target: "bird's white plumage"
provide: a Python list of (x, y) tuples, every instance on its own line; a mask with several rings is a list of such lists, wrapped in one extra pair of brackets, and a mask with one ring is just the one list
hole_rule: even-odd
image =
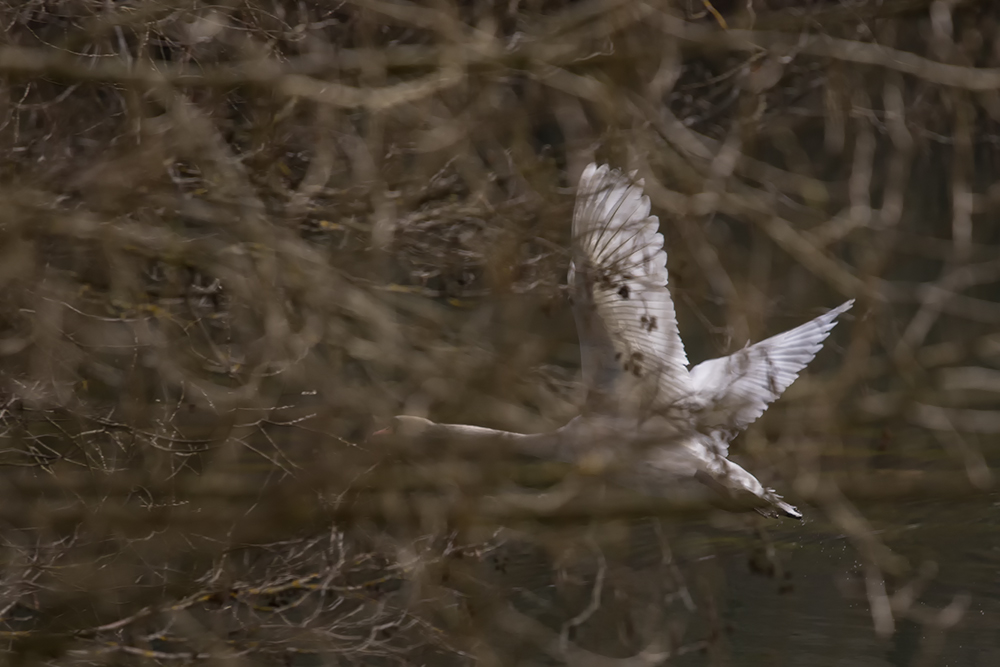
[[(628, 478), (654, 492), (680, 480), (696, 480), (715, 490), (732, 509), (771, 507), (796, 518), (802, 514), (760, 483), (752, 474), (727, 458), (729, 440), (760, 416), (798, 376), (819, 351), (839, 315), (852, 307), (852, 300), (803, 325), (721, 358), (702, 362), (689, 371), (670, 293), (663, 240), (640, 181), (604, 166), (590, 164), (581, 176), (573, 220), (573, 242), (569, 281), (580, 341), (582, 371), (592, 397), (585, 412), (554, 433), (529, 436), (464, 425), (434, 424), (423, 419), (403, 418), (402, 426), (421, 431), (435, 431), (473, 440), (509, 439), (531, 454), (560, 458), (576, 455), (587, 443), (613, 448), (623, 436), (654, 443), (644, 450)], [(639, 389), (641, 413), (622, 408), (635, 400), (634, 389)]]
[(687, 358), (678, 332), (674, 307), (667, 285), (666, 255), (657, 217), (651, 216), (649, 200), (642, 192), (642, 183), (607, 167), (590, 164), (581, 177), (573, 220), (573, 252), (569, 280), (580, 338), (585, 381), (594, 389), (607, 392), (615, 391), (623, 374), (639, 380), (656, 395), (657, 403), (674, 400), (689, 393)]
[[(667, 406), (684, 406), (672, 419), (648, 421), (648, 415), (639, 415), (647, 426), (640, 429), (648, 438), (650, 427), (671, 422), (671, 433), (663, 433), (665, 444), (647, 455), (644, 465), (663, 478), (693, 476), (731, 498), (753, 498), (766, 502), (791, 516), (802, 516), (744, 469), (727, 458), (728, 444), (736, 432), (751, 424), (789, 386), (820, 349), (839, 315), (851, 307), (853, 300), (803, 325), (725, 357), (704, 362), (689, 371), (669, 290), (665, 253), (656, 215), (651, 217), (648, 199), (642, 193), (642, 182), (613, 169), (591, 165), (586, 168), (580, 180), (573, 222), (573, 256), (569, 277), (581, 345), (581, 357), (585, 381), (599, 395), (624, 392), (622, 378), (640, 378), (656, 397), (645, 408), (663, 414)], [(600, 400), (598, 406), (621, 411), (620, 406)], [(591, 414), (585, 423), (597, 424), (603, 417)], [(673, 424), (679, 418), (687, 423)]]
[(779, 398), (817, 354), (834, 326), (836, 318), (854, 305), (851, 300), (819, 317), (796, 328), (747, 347), (731, 355), (702, 362), (691, 369), (690, 376), (693, 393), (706, 405), (700, 420), (704, 427), (741, 430), (761, 416), (769, 404)]

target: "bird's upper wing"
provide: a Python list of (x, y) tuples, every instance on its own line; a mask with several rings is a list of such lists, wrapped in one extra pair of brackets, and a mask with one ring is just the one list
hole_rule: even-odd
[(590, 164), (580, 179), (573, 221), (573, 252), (569, 280), (580, 341), (584, 378), (590, 390), (610, 394), (620, 390), (622, 378), (638, 379), (643, 388), (655, 394), (655, 401), (660, 404), (686, 396), (689, 392), (687, 358), (678, 332), (674, 307), (667, 285), (666, 255), (656, 216), (651, 216), (649, 200), (642, 192), (642, 182), (607, 167)]
[(706, 404), (701, 425), (714, 428), (743, 429), (763, 414), (768, 405), (779, 397), (818, 352), (834, 325), (836, 317), (852, 307), (853, 299), (803, 325), (755, 344), (728, 356), (703, 362), (691, 369), (690, 376), (696, 396)]

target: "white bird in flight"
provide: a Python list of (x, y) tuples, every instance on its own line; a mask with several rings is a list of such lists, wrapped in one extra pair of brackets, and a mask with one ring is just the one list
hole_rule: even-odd
[(637, 439), (647, 444), (628, 467), (630, 479), (650, 493), (693, 478), (719, 493), (716, 499), (729, 509), (774, 509), (797, 519), (803, 515), (741, 467), (727, 458), (729, 442), (764, 412), (796, 378), (822, 347), (838, 316), (852, 306), (852, 300), (799, 327), (747, 347), (731, 355), (703, 362), (690, 369), (677, 326), (674, 306), (668, 287), (667, 258), (657, 216), (650, 215), (649, 199), (642, 192), (643, 181), (605, 166), (590, 164), (580, 179), (573, 219), (571, 261), (568, 280), (580, 342), (583, 377), (589, 392), (584, 412), (554, 433), (527, 435), (465, 425), (433, 423), (417, 417), (397, 416), (397, 429), (404, 432), (438, 432), (465, 438), (511, 438), (527, 452), (572, 459), (587, 449), (580, 442), (596, 443), (609, 453), (608, 443)]

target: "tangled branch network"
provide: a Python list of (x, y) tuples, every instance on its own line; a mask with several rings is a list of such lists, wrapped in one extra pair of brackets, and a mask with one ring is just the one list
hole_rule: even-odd
[(508, 439), (527, 454), (574, 461), (622, 458), (622, 441), (635, 444), (631, 460), (623, 468), (623, 480), (653, 494), (693, 481), (714, 490), (713, 502), (731, 510), (775, 511), (798, 519), (803, 515), (728, 456), (729, 443), (787, 389), (822, 347), (838, 316), (852, 307), (853, 299), (803, 325), (723, 357), (706, 361), (690, 368), (678, 329), (673, 302), (667, 284), (666, 254), (657, 216), (650, 215), (650, 203), (642, 190), (643, 182), (610, 167), (590, 164), (581, 176), (573, 220), (572, 258), (568, 279), (581, 348), (582, 371), (589, 392), (583, 413), (552, 433), (527, 435), (467, 425), (435, 423), (420, 417), (398, 416), (392, 429), (404, 435), (432, 434), (465, 439)]

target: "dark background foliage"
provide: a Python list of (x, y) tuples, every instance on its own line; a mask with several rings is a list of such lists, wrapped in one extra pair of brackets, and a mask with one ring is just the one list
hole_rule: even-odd
[[(0, 5), (0, 361), (1, 489), (0, 640), (13, 662), (208, 661), (305, 664), (654, 664), (664, 661), (721, 664), (827, 664), (831, 655), (896, 664), (993, 664), (998, 654), (982, 637), (1000, 620), (995, 577), (995, 505), (988, 494), (999, 449), (1000, 336), (997, 122), (1000, 117), (998, 11), (993, 2), (904, 0), (842, 2), (524, 1), (254, 0), (28, 0)], [(532, 433), (557, 427), (575, 415), (583, 398), (575, 333), (564, 289), (574, 184), (593, 159), (640, 172), (663, 228), (680, 328), (693, 361), (722, 354), (805, 321), (852, 296), (858, 301), (804, 376), (735, 444), (734, 457), (808, 510), (803, 525), (624, 495), (568, 468), (450, 443), (368, 438), (398, 412)]]

